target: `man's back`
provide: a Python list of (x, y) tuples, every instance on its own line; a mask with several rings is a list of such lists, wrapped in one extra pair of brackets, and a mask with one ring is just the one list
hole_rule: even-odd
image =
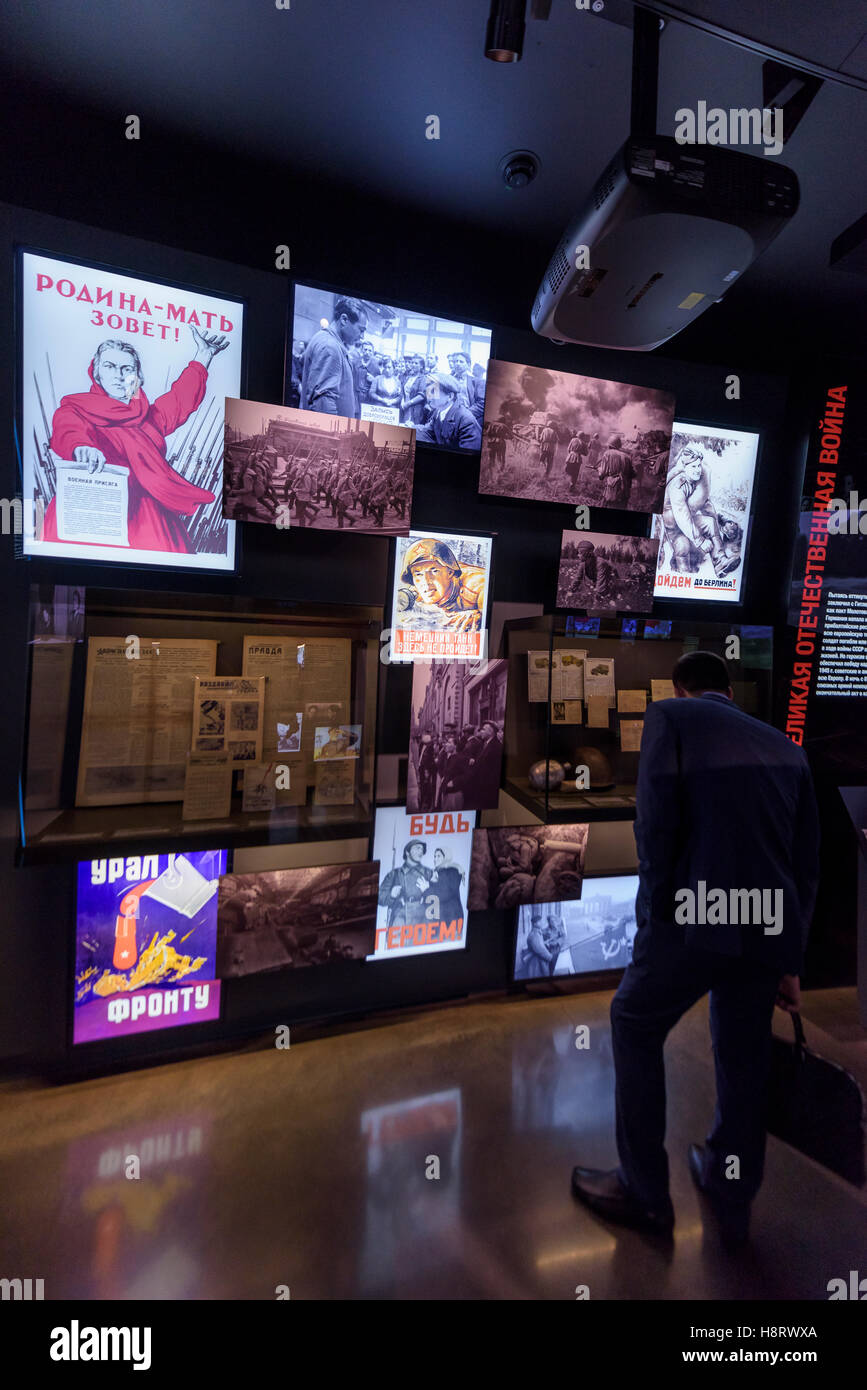
[(782, 973), (799, 974), (818, 881), (818, 817), (809, 769), (803, 754), (780, 732), (744, 713), (721, 693), (709, 692), (699, 696), (656, 702), (648, 709), (644, 726), (637, 793), (636, 839), (640, 866), (639, 922), (675, 923), (675, 893), (688, 888), (700, 903), (699, 883), (725, 892), (729, 910), (732, 890), (770, 890), (777, 920), (771, 924), (750, 919), (746, 926), (723, 921), (684, 926), (686, 944), (729, 955), (743, 955), (779, 967)]

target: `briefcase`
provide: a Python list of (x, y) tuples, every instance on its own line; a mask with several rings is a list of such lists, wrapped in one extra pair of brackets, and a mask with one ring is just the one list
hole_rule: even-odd
[(841, 1066), (817, 1055), (807, 1047), (800, 1014), (793, 1011), (794, 1044), (774, 1037), (769, 1092), (768, 1131), (856, 1186), (865, 1184), (865, 1110), (864, 1097), (857, 1080)]

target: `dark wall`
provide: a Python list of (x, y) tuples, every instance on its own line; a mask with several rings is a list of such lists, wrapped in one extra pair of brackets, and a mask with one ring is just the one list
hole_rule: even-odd
[[(0, 147), (0, 198), (71, 220), (69, 253), (181, 281), (208, 282), (205, 262), (193, 274), (189, 254), (233, 262), (255, 306), (246, 392), (255, 399), (281, 400), (287, 275), (273, 271), (276, 245), (290, 246), (292, 275), (343, 285), (366, 295), (494, 325), (497, 357), (671, 389), (681, 417), (762, 432), (746, 603), (740, 621), (778, 624), (784, 614), (806, 432), (803, 392), (780, 371), (777, 344), (755, 335), (706, 345), (705, 361), (678, 360), (688, 349), (686, 336), (650, 355), (556, 347), (527, 330), (529, 309), (551, 248), (518, 241), (506, 227), (498, 237), (420, 211), (351, 195), (320, 178), (233, 160), (165, 134), (127, 143), (122, 128), (81, 111), (44, 110), (30, 93), (27, 118)], [(71, 912), (68, 875), (37, 869), (13, 869), (26, 672), (26, 583), (66, 575), (63, 565), (15, 563), (6, 537), (1, 568), (8, 602), (0, 683), (4, 712), (0, 789), (2, 800), (0, 981), (8, 995), (0, 1022), (0, 1056), (54, 1050), (65, 1013)], [(478, 460), (418, 449), (412, 524), (496, 532), (494, 600), (552, 604), (562, 528), (572, 521), (571, 509), (477, 496)], [(384, 604), (388, 584), (386, 543), (373, 538), (293, 531), (291, 547), (273, 527), (246, 527), (242, 576), (236, 580), (112, 572), (111, 584), (238, 591), (301, 600)], [(11, 245), (15, 239), (39, 245), (39, 218), (7, 214), (0, 233), (4, 298), (0, 328), (3, 362), (0, 416), (12, 419)], [(407, 672), (387, 672), (387, 747), (405, 747), (408, 729)], [(503, 983), (506, 957), (498, 945), (486, 955), (467, 952), (456, 989)], [(405, 961), (381, 974), (382, 1003), (415, 1002), (426, 994)], [(8, 428), (0, 457), (1, 494), (15, 495), (15, 456)], [(740, 374), (740, 401), (725, 400), (725, 377)], [(644, 520), (616, 513), (622, 529), (644, 534)], [(706, 604), (701, 616), (725, 620), (729, 606)], [(594, 512), (590, 524), (614, 530), (614, 515)], [(126, 248), (112, 236), (118, 232), (153, 244)], [(105, 585), (105, 572), (95, 568), (81, 582)], [(656, 604), (659, 616), (678, 614), (676, 601)], [(438, 980), (430, 980), (430, 997), (451, 991)], [(9, 118), (15, 93), (3, 97)]]

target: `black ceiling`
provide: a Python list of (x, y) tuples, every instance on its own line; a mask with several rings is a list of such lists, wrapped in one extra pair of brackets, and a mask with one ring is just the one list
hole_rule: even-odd
[[(577, 9), (572, 0), (553, 0), (548, 21), (528, 20), (523, 60), (495, 65), (482, 56), (488, 0), (442, 0), (435, 6), (391, 0), (293, 0), (282, 10), (271, 0), (185, 0), (117, 6), (98, 0), (60, 5), (45, 0), (7, 1), (0, 24), (0, 77), (4, 78), (5, 175), (0, 195), (45, 205), (45, 171), (62, 165), (68, 180), (96, 178), (125, 180), (124, 162), (142, 158), (122, 137), (126, 115), (139, 115), (143, 138), (182, 151), (204, 150), (227, 171), (223, 198), (238, 197), (237, 171), (257, 166), (270, 171), (260, 209), (250, 209), (251, 224), (274, 211), (274, 178), (304, 193), (285, 228), (263, 227), (263, 242), (305, 246), (318, 219), (315, 190), (326, 182), (345, 194), (334, 237), (371, 244), (400, 266), (399, 280), (419, 283), (411, 300), (428, 302), (437, 267), (384, 222), (370, 233), (378, 199), (435, 220), (445, 235), (466, 236), (483, 278), (486, 253), (503, 276), (503, 246), (528, 248), (514, 274), (529, 315), (532, 288), (571, 213), (629, 129), (631, 30), (608, 17), (629, 18), (627, 0), (610, 0), (605, 18)], [(862, 0), (688, 0), (659, 8), (691, 14), (848, 77), (853, 85), (828, 78), (780, 158), (799, 174), (803, 199), (796, 218), (731, 294), (668, 349), (689, 340), (711, 351), (715, 332), (776, 336), (825, 352), (863, 350), (867, 279), (827, 267), (832, 240), (867, 210), (867, 8)], [(762, 106), (762, 56), (669, 16), (661, 37), (658, 129), (672, 134), (679, 106)], [(498, 172), (501, 157), (516, 148), (531, 148), (541, 159), (541, 174), (530, 187), (510, 192)], [(69, 127), (64, 112), (78, 107), (101, 126), (103, 146)], [(440, 140), (426, 139), (426, 119), (439, 117)]]

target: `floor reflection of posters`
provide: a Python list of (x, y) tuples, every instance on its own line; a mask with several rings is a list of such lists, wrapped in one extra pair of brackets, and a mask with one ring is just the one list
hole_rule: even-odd
[(475, 830), (473, 840), (471, 873), (468, 908), (472, 910), (500, 909), (533, 902), (552, 902), (581, 897), (584, 860), (589, 828), (587, 824), (559, 825), (552, 826), (528, 826)]
[[(182, 1300), (206, 1297), (202, 1284), (202, 1235), (204, 1228), (201, 1197), (205, 1191), (211, 1122), (207, 1115), (189, 1112), (171, 1114), (146, 1126), (119, 1127), (72, 1141), (67, 1147), (62, 1185), (62, 1228), (82, 1257), (70, 1263), (67, 1287), (63, 1278), (52, 1296), (101, 1300)], [(139, 1161), (135, 1180), (130, 1179), (130, 1158)]]
[(74, 1025), (73, 1042), (80, 1043), (219, 1018), (220, 986), (216, 976), (217, 879), (226, 871), (226, 850), (178, 854), (133, 856), (79, 862), (78, 872)]
[[(36, 512), (36, 528), (25, 525), (24, 554), (230, 572), (234, 567), (234, 525), (222, 518), (223, 400), (240, 390), (244, 306), (240, 302), (25, 251), (21, 258), (23, 429), (24, 500)], [(64, 507), (58, 501), (59, 479), (63, 479)]]
[(414, 531), (396, 540), (392, 622), (391, 655), (396, 660), (428, 659), (436, 657), (471, 660), (483, 654), (483, 636), (485, 631), (492, 542), (490, 537), (462, 536), (451, 533)]
[(475, 812), (407, 815), (402, 807), (380, 808), (375, 812), (374, 855), (381, 864), (375, 952), (371, 959), (391, 959), (443, 950), (463, 949), (466, 943), (466, 899)]
[(490, 366), (482, 445), (479, 491), (504, 496), (645, 512), (658, 510), (662, 500), (675, 404), (675, 396), (663, 391), (492, 359)]
[(736, 602), (742, 599), (744, 563), (747, 545), (752, 491), (759, 439), (758, 434), (674, 422), (671, 451), (662, 509), (654, 507), (653, 536), (660, 542), (654, 596)]
[(367, 1146), (367, 1203), (364, 1241), (361, 1256), (360, 1283), (364, 1296), (400, 1297), (413, 1280), (426, 1271), (438, 1271), (446, 1280), (450, 1261), (460, 1259), (453, 1242), (460, 1212), (461, 1088), (456, 1088), (364, 1111), (361, 1116), (361, 1132)]
[(217, 972), (222, 979), (268, 971), (322, 965), (365, 958), (373, 947), (379, 864), (366, 862), (225, 876), (220, 883), (218, 926)]

